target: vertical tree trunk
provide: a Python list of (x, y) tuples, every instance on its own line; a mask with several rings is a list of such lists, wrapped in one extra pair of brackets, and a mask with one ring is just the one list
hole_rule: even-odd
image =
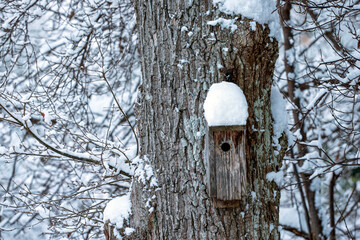
[[(285, 24), (288, 21), (290, 21), (291, 11), (292, 6), (291, 2), (287, 1), (280, 7), (280, 0), (278, 0), (278, 4), (280, 8), (280, 18), (281, 23), (283, 31), (284, 41), (284, 60), (286, 76), (287, 80), (288, 92), (289, 99), (293, 102), (293, 104), (297, 107), (292, 110), (293, 116), (295, 126), (300, 129), (300, 133), (302, 137), (302, 141), (306, 141), (307, 137), (304, 125), (301, 121), (301, 110), (300, 98), (295, 96), (295, 89), (296, 91), (295, 82), (296, 77), (294, 70), (294, 62), (289, 62), (289, 58), (295, 58), (295, 56), (287, 56), (287, 51), (292, 49), (294, 40), (291, 27)], [(309, 234), (310, 239), (318, 240), (321, 239), (322, 231), (322, 227), (317, 208), (316, 209), (315, 202), (315, 192), (310, 187), (312, 182), (309, 174), (301, 173), (302, 185), (299, 186), (304, 188), (308, 205), (308, 209), (305, 202), (302, 202), (306, 216), (305, 217), (307, 220), (307, 226)], [(297, 144), (298, 151), (299, 157), (303, 157), (307, 152), (307, 148), (301, 144)], [(304, 161), (299, 161), (301, 167)], [(297, 90), (303, 91), (299, 86)]]
[[(141, 155), (146, 156), (152, 167), (159, 184), (158, 188), (154, 189), (140, 181), (134, 180), (132, 190), (133, 215), (130, 220), (130, 226), (137, 229), (129, 238), (132, 239), (279, 239), (278, 224), (278, 216), (280, 192), (276, 184), (266, 180), (266, 173), (279, 170), (284, 151), (284, 145), (280, 154), (275, 156), (273, 150), (270, 94), (273, 72), (278, 50), (276, 40), (268, 38), (269, 28), (257, 25), (256, 30), (252, 31), (248, 20), (239, 18), (236, 22), (237, 30), (223, 29), (219, 26), (211, 26), (206, 23), (220, 17), (234, 19), (234, 17), (223, 14), (214, 8), (212, 1), (156, 0), (151, 1), (135, 0), (142, 63), (143, 83), (140, 89), (138, 106), (136, 110), (141, 148)], [(205, 157), (204, 153), (206, 126), (203, 114), (203, 103), (210, 85), (221, 81), (231, 81), (239, 85), (244, 92), (249, 106), (249, 116), (247, 124), (247, 171), (248, 191), (238, 208), (216, 209), (208, 194), (204, 161)]]

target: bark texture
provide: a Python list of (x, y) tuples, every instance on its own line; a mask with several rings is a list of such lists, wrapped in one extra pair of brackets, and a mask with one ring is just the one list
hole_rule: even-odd
[[(249, 20), (240, 17), (236, 20), (237, 30), (223, 29), (219, 26), (209, 26), (207, 22), (222, 17), (234, 20), (234, 16), (228, 16), (220, 12), (212, 5), (212, 1), (198, 0), (191, 1), (177, 0), (135, 0), (142, 64), (143, 83), (140, 88), (139, 101), (136, 111), (141, 147), (141, 155), (148, 158), (159, 184), (158, 188), (152, 188), (142, 181), (134, 180), (132, 191), (133, 214), (129, 224), (137, 230), (128, 239), (279, 239), (278, 226), (278, 210), (280, 193), (276, 184), (266, 180), (266, 173), (279, 170), (284, 151), (284, 145), (280, 154), (275, 157), (273, 149), (270, 95), (273, 72), (278, 50), (276, 41), (268, 37), (269, 29), (257, 24), (256, 30), (252, 32)], [(240, 208), (215, 209), (206, 185), (205, 154), (205, 142), (206, 126), (203, 114), (203, 104), (208, 90), (211, 84), (222, 81), (230, 81), (239, 85), (244, 92), (249, 106), (249, 115), (246, 132), (247, 194), (240, 202)]]

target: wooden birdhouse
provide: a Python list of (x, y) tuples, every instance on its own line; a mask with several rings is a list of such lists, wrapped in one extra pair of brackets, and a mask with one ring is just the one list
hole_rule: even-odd
[(207, 140), (207, 146), (206, 150), (207, 154), (207, 174), (209, 195), (213, 198), (215, 206), (220, 208), (227, 207), (239, 207), (239, 200), (245, 195), (246, 189), (246, 153), (245, 149), (246, 139), (246, 131), (244, 125), (235, 125), (233, 126), (220, 126), (208, 127)]
[(248, 115), (246, 99), (241, 89), (233, 83), (224, 82), (216, 84), (212, 84), (204, 104), (205, 116), (208, 126), (205, 142), (207, 181), (209, 195), (214, 201), (214, 206), (220, 208), (239, 207), (241, 198), (246, 195), (247, 168), (246, 159), (246, 123)]

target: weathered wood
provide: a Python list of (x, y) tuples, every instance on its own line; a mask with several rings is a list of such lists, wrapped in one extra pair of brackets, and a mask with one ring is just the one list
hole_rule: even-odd
[(245, 147), (246, 141), (245, 130), (218, 131), (219, 127), (209, 127), (209, 149), (208, 160), (209, 168), (208, 183), (210, 196), (220, 200), (228, 201), (229, 200), (240, 200), (246, 193), (246, 160)]
[(207, 131), (205, 139), (205, 166), (206, 170), (207, 184), (210, 198), (211, 197), (216, 198), (217, 194), (216, 175), (216, 162), (214, 161), (210, 161), (214, 159), (213, 155), (212, 157), (213, 150), (210, 151), (210, 149), (214, 149), (215, 148), (213, 135), (212, 131), (211, 134), (209, 130), (207, 127)]

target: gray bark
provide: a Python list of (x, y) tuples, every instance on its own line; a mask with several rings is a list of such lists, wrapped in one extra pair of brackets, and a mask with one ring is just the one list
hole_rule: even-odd
[[(128, 239), (279, 239), (278, 224), (278, 214), (280, 193), (277, 184), (266, 180), (266, 173), (279, 170), (284, 152), (284, 145), (279, 156), (274, 156), (272, 137), (272, 122), (270, 102), (270, 94), (273, 72), (278, 50), (276, 40), (268, 38), (269, 28), (257, 25), (256, 31), (252, 31), (248, 20), (239, 18), (236, 22), (238, 29), (232, 33), (229, 29), (222, 29), (218, 26), (209, 26), (207, 22), (221, 17), (234, 19), (234, 16), (226, 16), (214, 8), (211, 1), (155, 0), (151, 1), (135, 0), (142, 64), (143, 83), (140, 89), (139, 101), (136, 111), (138, 122), (141, 155), (148, 157), (160, 187), (155, 189), (134, 179), (132, 191), (133, 214), (129, 224), (137, 230)], [(203, 103), (210, 85), (225, 80), (238, 84), (244, 92), (249, 106), (249, 115), (246, 132), (247, 192), (237, 208), (215, 209), (206, 185), (205, 156), (204, 150), (205, 144), (206, 125), (203, 115)], [(150, 214), (149, 207), (153, 207), (154, 211)], [(282, 144), (287, 145), (284, 137)]]

